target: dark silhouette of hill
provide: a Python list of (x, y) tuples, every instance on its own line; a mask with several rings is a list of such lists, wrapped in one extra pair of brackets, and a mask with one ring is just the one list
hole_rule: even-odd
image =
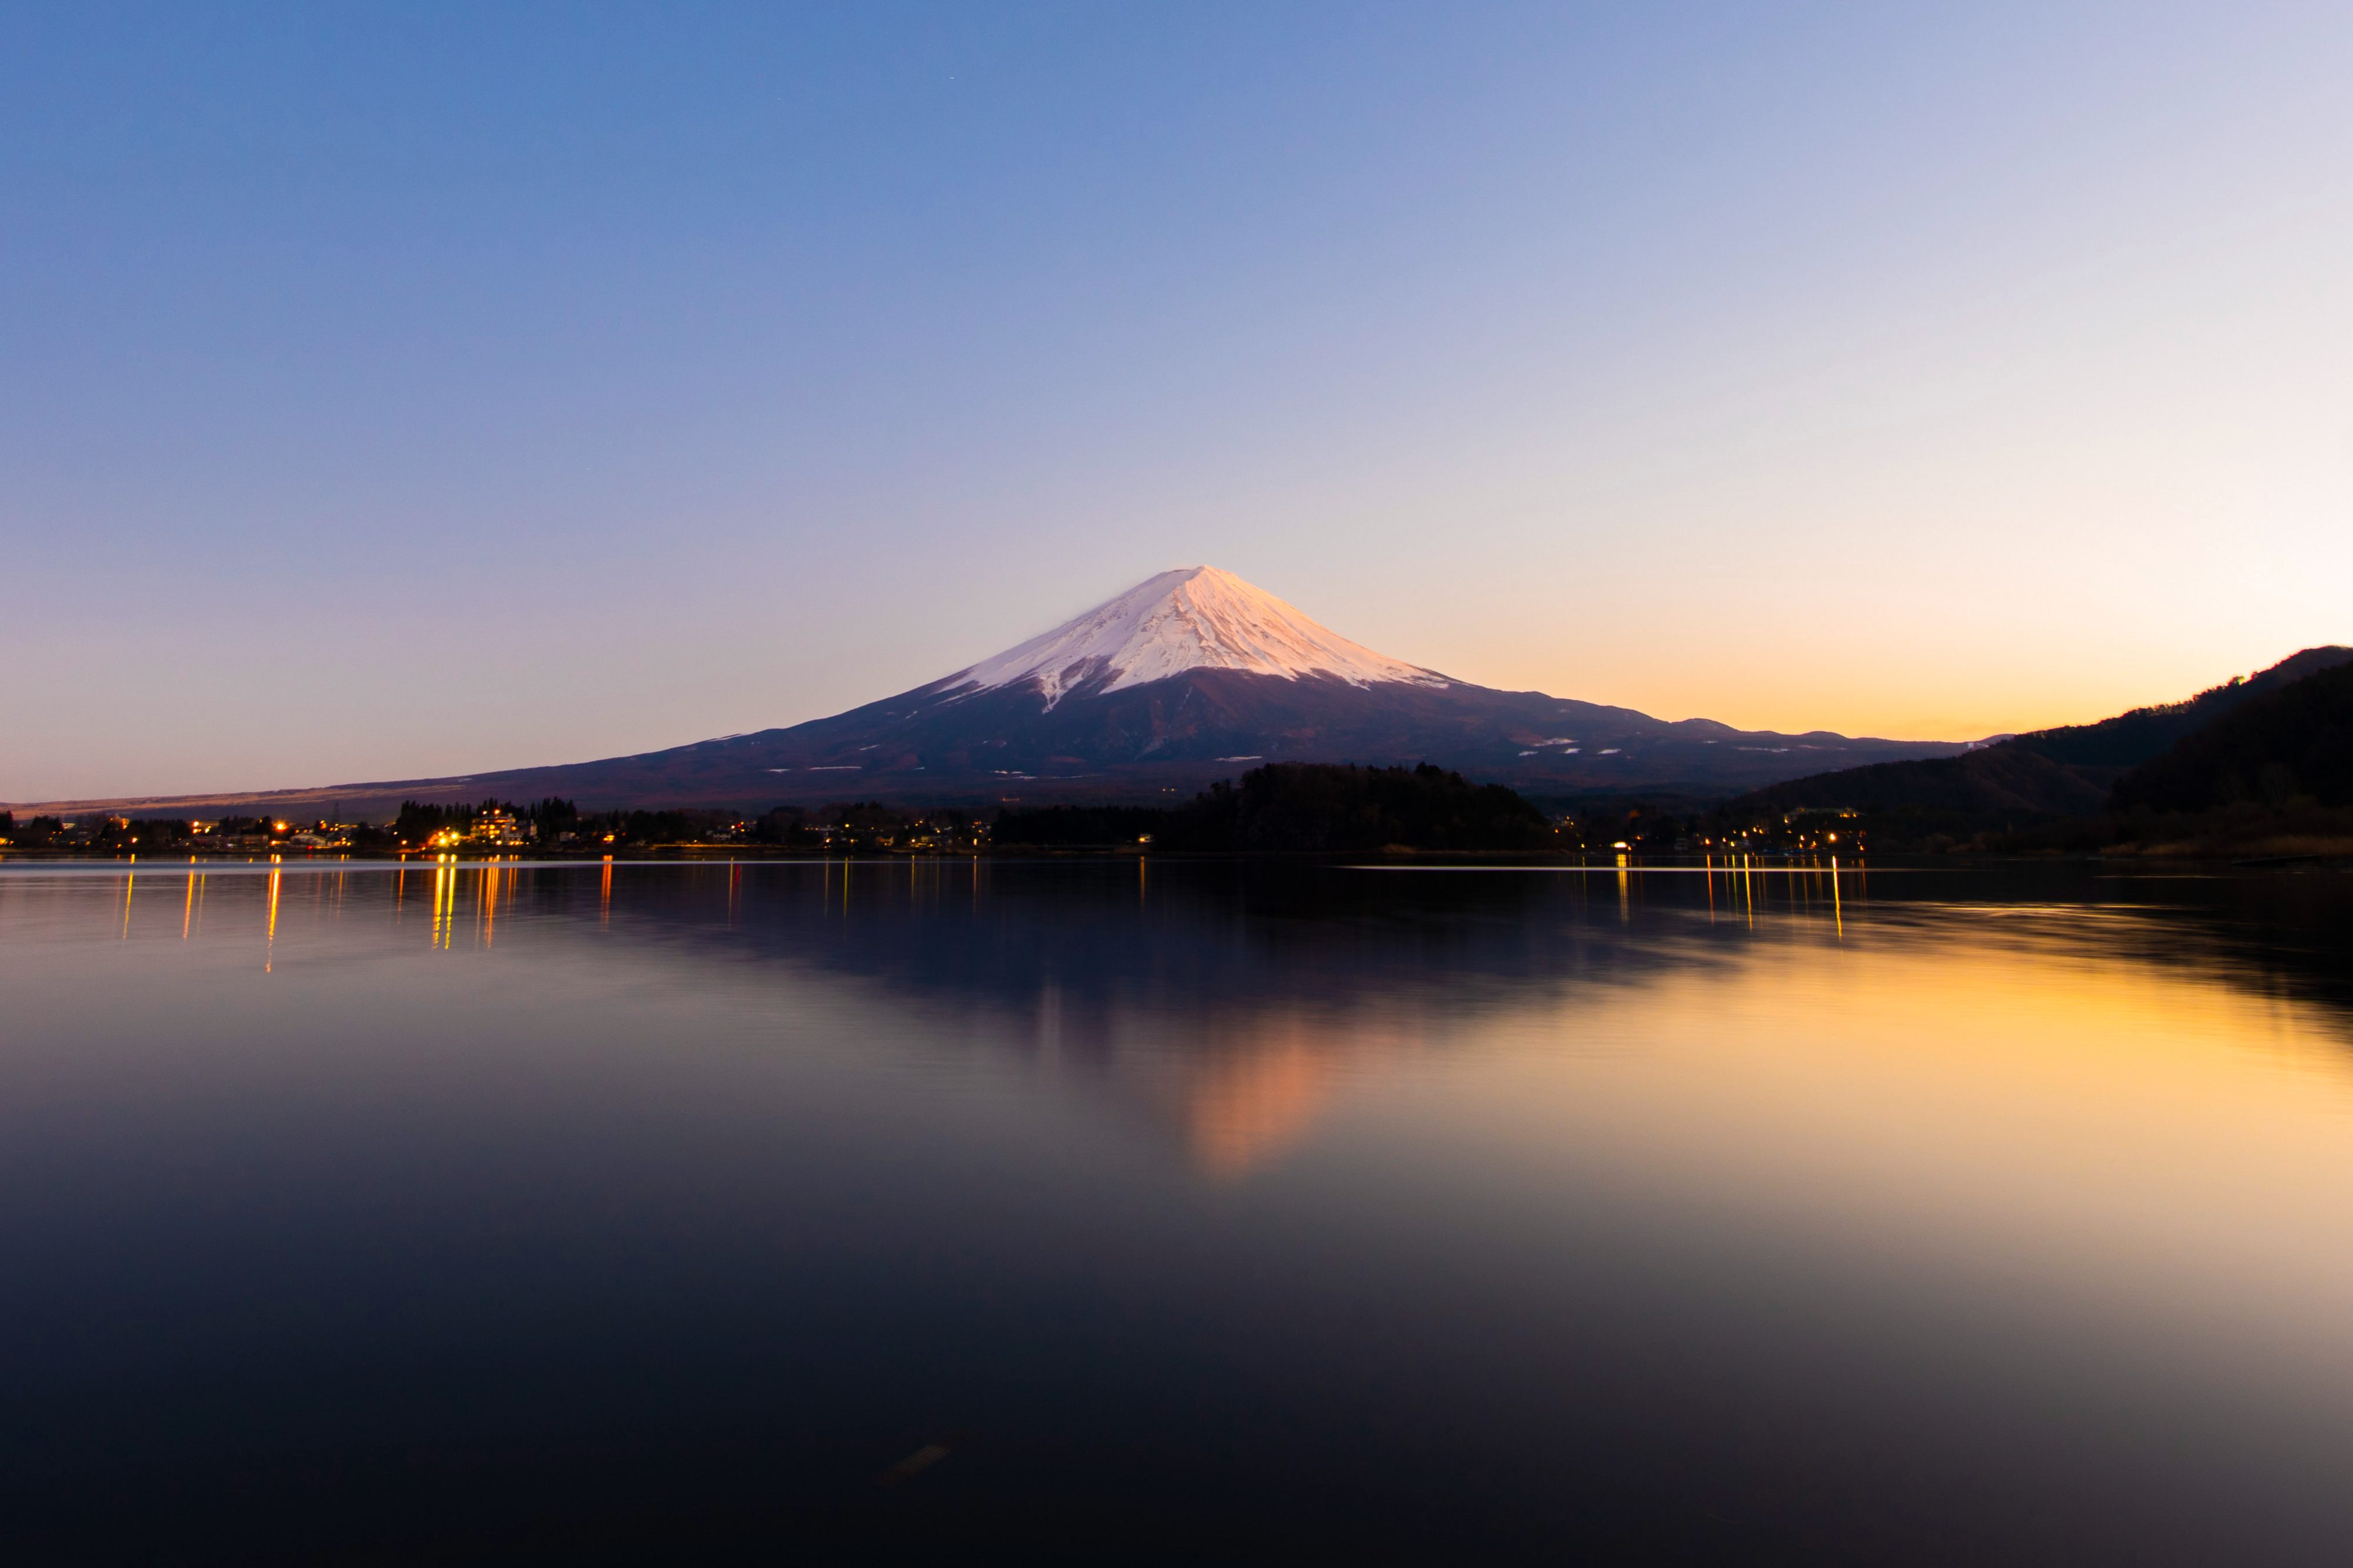
[(1954, 815), (2072, 816), (2099, 811), (2120, 768), (2068, 764), (2003, 742), (1956, 758), (1874, 765), (1798, 780), (1740, 796), (1721, 808), (1731, 817), (1749, 813), (1774, 816), (1809, 807), (1851, 809), (1874, 815), (1894, 812), (1926, 812)]
[(2353, 647), (2327, 646), (2305, 649), (2243, 680), (2235, 679), (2179, 703), (2138, 709), (2093, 724), (2062, 727), (2014, 737), (2006, 744), (2070, 766), (2131, 768), (2157, 757), (2184, 738), (2249, 700), (2283, 689), (2317, 672), (2353, 662)]
[(2353, 664), (2338, 664), (2239, 704), (2118, 781), (2111, 805), (2118, 812), (2201, 813), (2253, 803), (2281, 808), (2300, 798), (2327, 808), (2353, 805)]
[(2103, 810), (2121, 779), (2249, 703), (2287, 690), (2317, 673), (2353, 664), (2353, 648), (2334, 646), (2306, 649), (2252, 677), (2211, 688), (2182, 702), (2141, 708), (2094, 723), (2026, 733), (1949, 758), (1882, 763), (1812, 775), (1743, 795), (1721, 808), (1724, 820), (1770, 819), (1802, 809), (1846, 809), (1874, 817), (1904, 819), (1907, 827), (1945, 831), (2094, 815)]

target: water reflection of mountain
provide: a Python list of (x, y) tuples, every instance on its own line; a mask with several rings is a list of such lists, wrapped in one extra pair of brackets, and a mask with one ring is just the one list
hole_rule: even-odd
[[(1401, 879), (1324, 865), (1263, 863), (1035, 863), (1000, 862), (629, 868), (615, 896), (615, 924), (698, 955), (777, 964), (868, 984), (983, 1048), (1027, 1052), (1046, 1073), (1081, 1084), (1178, 1136), (1205, 1170), (1241, 1172), (1297, 1137), (1345, 1076), (1446, 1045), (1459, 1024), (1555, 1003), (1580, 988), (1639, 986), (1731, 958), (1735, 930), (1729, 910), (1712, 929), (1704, 906), (1669, 929), (1636, 918), (1650, 895), (1609, 874), (1565, 879), (1507, 875)], [(525, 895), (545, 914), (575, 908), (597, 890), (580, 879), (552, 879)]]
[[(1841, 942), (2006, 943), (2208, 973), (2233, 987), (2319, 1002), (2353, 1016), (2353, 904), (2346, 878), (2113, 879), (2083, 866), (1803, 876), (1730, 878), (1547, 874), (1518, 870), (1377, 871), (1285, 863), (1029, 863), (997, 861), (626, 868), (609, 912), (617, 926), (698, 960), (726, 960), (737, 984), (764, 963), (868, 984), (980, 1049), (1026, 1053), (1041, 1070), (1177, 1137), (1211, 1173), (1241, 1173), (1295, 1141), (1349, 1075), (1377, 1072), (1504, 1014), (1538, 1016), (1568, 1048), (1578, 1046), (1578, 999), (1674, 983), (1704, 984), (1735, 964), (1821, 962)], [(585, 878), (532, 878), (525, 897), (539, 912), (561, 917), (603, 897)]]

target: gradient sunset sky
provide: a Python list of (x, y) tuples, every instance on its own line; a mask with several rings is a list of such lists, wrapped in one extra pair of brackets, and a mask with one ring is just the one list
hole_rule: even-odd
[(2353, 628), (2353, 6), (1228, 5), (1144, 6), (0, 5), (0, 800), (299, 785), (579, 761), (815, 718), (944, 676), (1176, 563), (1225, 566), (1360, 643), (1472, 681), (1758, 727), (1955, 739), (2084, 719), (2188, 693)]

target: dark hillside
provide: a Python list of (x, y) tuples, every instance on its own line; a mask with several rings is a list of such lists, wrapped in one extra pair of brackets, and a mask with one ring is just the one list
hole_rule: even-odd
[(1949, 833), (2094, 815), (2105, 807), (2110, 791), (2127, 772), (2165, 753), (2179, 742), (2253, 701), (2291, 688), (2315, 672), (2353, 664), (2353, 647), (2327, 647), (2306, 649), (2250, 678), (2219, 685), (2181, 702), (2136, 710), (2095, 723), (2028, 733), (1955, 757), (1879, 764), (1813, 775), (1743, 795), (1723, 808), (1724, 819), (1773, 819), (1799, 809), (1847, 808), (1881, 820), (1882, 830), (1926, 829)]
[(2353, 665), (2338, 665), (2244, 702), (2126, 777), (2115, 789), (2114, 809), (2123, 812), (2200, 813), (2251, 803), (2280, 807), (2300, 799), (2326, 807), (2353, 806)]
[(1794, 781), (1742, 795), (1721, 809), (1730, 818), (1746, 814), (1773, 817), (1798, 809), (1837, 807), (1871, 815), (1919, 812), (1960, 816), (2047, 816), (2083, 815), (2101, 809), (2112, 781), (2123, 769), (2075, 767), (2004, 742), (1955, 758), (1874, 765)]
[(1244, 773), (1239, 787), (1219, 783), (1180, 815), (1170, 837), (1176, 847), (1242, 850), (1342, 851), (1374, 849), (1391, 844), (1428, 849), (1524, 849), (1546, 847), (1553, 840), (1552, 826), (1541, 813), (1505, 785), (1471, 785), (1461, 774), (1425, 763), (1412, 769), (1274, 763)]
[(2353, 648), (2330, 646), (2304, 650), (2245, 679), (2236, 679), (2201, 692), (2185, 701), (2135, 710), (2093, 724), (2062, 727), (2016, 737), (2007, 744), (2068, 765), (2101, 768), (2131, 768), (2157, 757), (2183, 739), (2243, 703), (2304, 679), (2306, 676), (2353, 661)]

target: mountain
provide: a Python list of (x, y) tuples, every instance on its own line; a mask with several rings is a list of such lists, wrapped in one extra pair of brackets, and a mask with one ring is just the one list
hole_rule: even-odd
[(2090, 816), (2101, 812), (2126, 775), (2216, 728), (2245, 705), (2267, 702), (2310, 683), (2309, 679), (2353, 662), (2353, 648), (2332, 646), (2306, 649), (2254, 675), (2207, 689), (2183, 701), (2136, 710), (2093, 724), (2068, 726), (2015, 736), (1955, 757), (1864, 766), (1820, 773), (1769, 786), (1726, 804), (1725, 813), (1769, 817), (1805, 808), (1851, 808), (1871, 814), (1909, 814), (1952, 817), (1951, 826), (1981, 820)]
[(1206, 668), (1293, 679), (1324, 676), (1363, 689), (1387, 683), (1441, 689), (1457, 684), (1434, 672), (1381, 655), (1330, 632), (1282, 601), (1218, 568), (1202, 566), (1162, 573), (1062, 626), (956, 674), (927, 690), (955, 697), (1010, 687), (1035, 687), (1050, 711), (1066, 693), (1111, 694)]
[(302, 811), (331, 805), (351, 816), (376, 815), (403, 799), (573, 797), (585, 807), (711, 805), (743, 808), (857, 797), (953, 804), (1060, 799), (1166, 801), (1268, 760), (1400, 764), (1428, 762), (1529, 794), (1673, 787), (1715, 796), (1832, 765), (1954, 754), (1962, 745), (1744, 731), (1703, 719), (1666, 722), (1629, 709), (1479, 686), (1373, 651), (1321, 626), (1290, 605), (1216, 567), (1166, 571), (1059, 627), (926, 685), (826, 719), (632, 756), (581, 763), (249, 796), (74, 805), (89, 807)]

